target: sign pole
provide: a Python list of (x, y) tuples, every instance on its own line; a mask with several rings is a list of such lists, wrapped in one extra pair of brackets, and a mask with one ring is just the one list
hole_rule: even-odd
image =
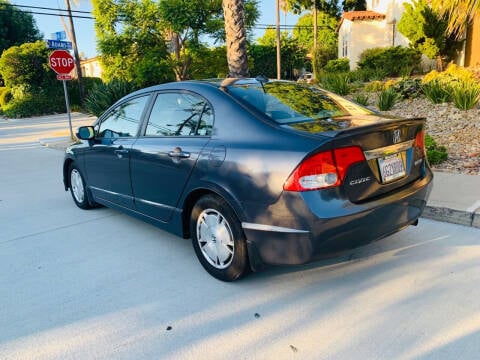
[(72, 126), (72, 123), (71, 118), (69, 101), (66, 83), (66, 80), (62, 80), (63, 84), (64, 91), (65, 97), (66, 106), (68, 119), (69, 123), (70, 134), (72, 141), (74, 138)]
[(63, 86), (64, 90), (67, 113), (68, 117), (70, 134), (71, 139), (74, 140), (74, 136), (72, 126), (70, 107), (66, 83), (66, 80), (71, 80), (72, 78), (69, 74), (75, 67), (74, 60), (68, 51), (64, 50), (60, 50), (56, 49), (49, 56), (49, 64), (52, 69), (57, 73), (57, 79), (63, 81)]

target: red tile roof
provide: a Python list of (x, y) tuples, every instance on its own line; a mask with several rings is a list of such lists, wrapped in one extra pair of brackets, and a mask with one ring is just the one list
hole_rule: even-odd
[(351, 21), (360, 20), (369, 20), (380, 19), (384, 19), (386, 15), (372, 11), (349, 11), (351, 12), (346, 12), (342, 14), (342, 19), (347, 19)]

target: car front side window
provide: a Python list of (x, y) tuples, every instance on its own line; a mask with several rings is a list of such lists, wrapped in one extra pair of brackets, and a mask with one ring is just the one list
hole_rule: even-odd
[(135, 137), (137, 134), (145, 106), (149, 98), (149, 94), (144, 96), (138, 97), (124, 102), (111, 111), (100, 123), (97, 133), (97, 137), (104, 138)]
[(153, 106), (147, 126), (145, 136), (210, 136), (213, 123), (213, 112), (208, 102), (200, 96), (188, 93), (180, 92), (173, 92), (169, 93), (162, 93), (158, 95)]

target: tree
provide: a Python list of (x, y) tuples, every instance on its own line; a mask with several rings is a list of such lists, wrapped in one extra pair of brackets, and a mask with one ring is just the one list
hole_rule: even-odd
[(296, 14), (300, 14), (303, 10), (311, 10), (315, 8), (317, 10), (328, 14), (333, 17), (338, 17), (340, 12), (337, 0), (284, 0), (284, 9), (292, 12)]
[(211, 48), (207, 48), (206, 46), (201, 45), (196, 48), (189, 50), (192, 58), (192, 63), (190, 69), (190, 77), (194, 79), (217, 78), (225, 78), (228, 73), (228, 66), (226, 56), (226, 47), (224, 46)]
[[(263, 36), (257, 39), (257, 43), (260, 45), (267, 46), (272, 46), (272, 47), (276, 46), (276, 29), (272, 27), (268, 27), (265, 31)], [(291, 37), (288, 31), (282, 31), (281, 34), (281, 42), (282, 44), (287, 42)]]
[(353, 11), (361, 11), (366, 10), (366, 1), (364, 0), (343, 0), (342, 3), (342, 7), (344, 12)]
[(154, 0), (134, 0), (115, 2), (108, 0), (92, 0), (93, 12), (95, 19), (95, 25), (98, 41), (98, 47), (101, 53), (101, 59), (104, 70), (105, 81), (116, 79), (132, 82), (138, 87), (142, 87), (172, 80), (175, 77), (170, 65), (166, 42), (164, 37), (165, 33), (164, 25), (159, 20), (159, 6)]
[[(325, 46), (337, 48), (337, 35), (336, 30), (338, 23), (336, 18), (324, 12), (317, 12), (317, 25), (319, 29), (317, 37), (319, 43)], [(313, 15), (308, 13), (299, 18), (293, 30), (293, 37), (298, 41), (299, 45), (303, 47), (308, 51), (313, 51), (314, 35), (311, 29), (313, 25)]]
[(226, 45), (227, 51), (227, 61), (229, 69), (229, 77), (249, 77), (246, 43), (247, 44), (245, 24), (244, 21), (244, 4), (243, 0), (223, 0), (222, 4), (225, 22)]
[(199, 45), (199, 38), (202, 32), (206, 30), (206, 26), (214, 13), (219, 11), (214, 8), (214, 2), (206, 2), (199, 0), (164, 0), (159, 2), (159, 16), (163, 25), (164, 25), (172, 44), (173, 50), (172, 58), (173, 58), (172, 64), (176, 77), (177, 81), (186, 80), (189, 76), (188, 70), (192, 59), (186, 50), (187, 40), (195, 47)]
[[(251, 72), (254, 76), (261, 75), (269, 77), (276, 77), (276, 64), (272, 60), (276, 55), (276, 30), (273, 28), (268, 28), (262, 37), (257, 40), (259, 45), (250, 45), (248, 51), (249, 57), (252, 61)], [(295, 79), (295, 69), (303, 67), (306, 54), (306, 50), (299, 44), (297, 40), (290, 35), (288, 31), (281, 32), (281, 67), (283, 74), (283, 78), (290, 79)]]
[(13, 46), (4, 51), (0, 59), (0, 73), (3, 77), (9, 93), (11, 95), (8, 101), (2, 103), (2, 111), (8, 117), (23, 117), (65, 111), (65, 104), (62, 87), (56, 79), (55, 73), (48, 67), (48, 56), (50, 52), (44, 41), (38, 41), (34, 43), (25, 43), (19, 46)]
[(7, 0), (0, 0), (0, 29), (3, 29), (0, 33), (0, 55), (5, 50), (13, 46), (20, 45), (24, 43), (34, 42), (42, 39), (43, 35), (39, 31), (34, 20), (32, 15), (24, 12), (15, 6), (10, 4)]
[(414, 0), (412, 4), (404, 3), (405, 10), (398, 24), (398, 30), (410, 40), (410, 45), (426, 56), (431, 59), (437, 59), (437, 68), (443, 71), (443, 65), (442, 56), (452, 57), (455, 51), (461, 43), (455, 41), (453, 36), (447, 36), (447, 32), (448, 22), (445, 16), (441, 16), (428, 5), (426, 0)]
[(480, 0), (432, 0), (431, 3), (432, 8), (441, 16), (447, 16), (447, 33), (449, 36), (453, 36), (458, 39), (463, 37), (467, 26), (470, 23), (474, 16), (480, 12)]
[(48, 61), (49, 51), (44, 42), (38, 41), (34, 43), (26, 43), (19, 46), (13, 46), (3, 52), (0, 58), (0, 73), (5, 81), (5, 85), (10, 88), (14, 88), (18, 86), (25, 86), (31, 89), (44, 89), (52, 86), (56, 81), (55, 73), (49, 68)]
[(338, 18), (339, 14), (338, 0), (284, 0), (284, 6), (286, 10), (291, 11), (297, 14), (301, 13), (302, 10), (312, 9), (313, 19), (313, 44), (314, 52), (316, 52), (318, 37), (318, 32), (317, 13), (320, 12), (326, 13), (333, 17)]
[[(190, 78), (192, 62), (198, 52), (202, 52), (201, 36), (207, 34), (212, 36), (217, 40), (225, 39), (224, 17), (221, 5), (223, 0), (161, 0), (126, 0), (114, 2), (110, 0), (92, 0), (96, 20), (95, 24), (98, 40), (98, 46), (102, 56), (106, 80), (115, 78), (134, 82), (139, 86), (143, 86), (175, 79), (182, 80)], [(252, 27), (258, 17), (257, 0), (246, 0), (246, 27)]]
[[(221, 6), (221, 0), (163, 0), (159, 2), (159, 16), (172, 42), (173, 52), (173, 68), (176, 74), (177, 80), (184, 80), (190, 77), (189, 70), (192, 60), (191, 53), (196, 51), (200, 45), (200, 37), (205, 34), (210, 35), (217, 41), (225, 41), (224, 15)], [(258, 17), (257, 0), (245, 0), (245, 26), (246, 30), (252, 27)]]

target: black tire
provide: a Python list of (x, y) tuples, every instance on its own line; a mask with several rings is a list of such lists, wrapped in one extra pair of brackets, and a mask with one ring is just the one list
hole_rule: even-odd
[(68, 174), (68, 178), (70, 190), (73, 199), (75, 203), (79, 208), (87, 210), (95, 207), (95, 204), (90, 198), (83, 175), (76, 165), (73, 163), (69, 165)]
[(221, 198), (213, 194), (204, 196), (197, 201), (192, 211), (190, 223), (190, 229), (193, 247), (200, 262), (207, 272), (217, 279), (224, 281), (233, 281), (245, 275), (249, 270), (246, 242), (240, 223), (231, 207)]

